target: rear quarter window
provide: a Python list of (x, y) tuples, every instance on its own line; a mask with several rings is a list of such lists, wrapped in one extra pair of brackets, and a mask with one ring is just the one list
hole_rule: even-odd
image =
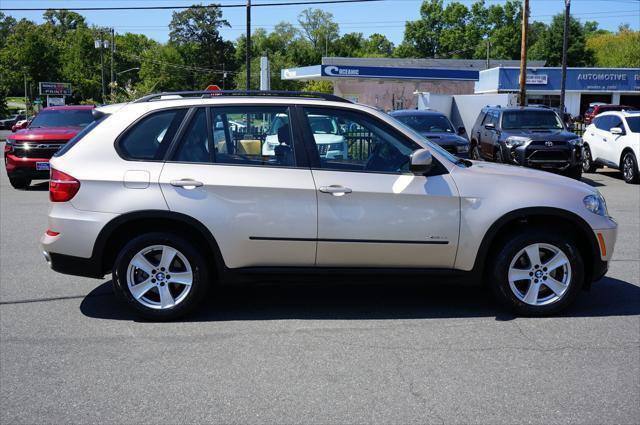
[(117, 142), (117, 148), (119, 153), (124, 159), (133, 160), (154, 160), (161, 159), (168, 147), (168, 145), (173, 139), (179, 127), (187, 112), (186, 108), (174, 109), (157, 111), (145, 116), (137, 122), (122, 135)]

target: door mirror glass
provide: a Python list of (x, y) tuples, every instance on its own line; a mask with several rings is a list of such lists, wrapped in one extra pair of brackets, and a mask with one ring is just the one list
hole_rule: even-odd
[(426, 149), (418, 149), (411, 154), (410, 159), (410, 169), (413, 174), (418, 175), (423, 175), (431, 170), (433, 164), (433, 160), (432, 155), (430, 151)]
[(490, 130), (495, 130), (495, 124), (493, 123), (488, 123), (484, 125), (485, 129)]
[(610, 133), (614, 135), (623, 135), (624, 133), (624, 132), (621, 128), (617, 127), (615, 127), (610, 129)]
[(458, 127), (457, 133), (458, 135), (462, 135), (466, 134), (466, 130), (464, 126), (459, 126), (461, 127)]

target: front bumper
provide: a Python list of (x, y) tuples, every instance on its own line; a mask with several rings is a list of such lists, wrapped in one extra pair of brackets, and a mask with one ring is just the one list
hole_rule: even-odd
[(50, 158), (33, 158), (19, 157), (6, 152), (5, 157), (5, 162), (7, 173), (11, 177), (24, 177), (34, 179), (48, 179), (50, 175), (50, 170), (37, 170), (36, 165), (38, 163), (48, 163)]
[(530, 144), (513, 148), (502, 146), (503, 151), (503, 157), (508, 158), (510, 163), (527, 167), (534, 168), (551, 170), (564, 171), (570, 168), (581, 165), (582, 161), (582, 147), (568, 144), (562, 144), (555, 142), (556, 144), (549, 146), (538, 144)]

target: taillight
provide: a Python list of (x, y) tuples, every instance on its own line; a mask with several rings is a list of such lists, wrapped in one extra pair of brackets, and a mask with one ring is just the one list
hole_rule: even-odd
[(71, 200), (79, 190), (80, 186), (80, 182), (72, 176), (55, 169), (51, 169), (51, 173), (49, 185), (50, 200), (53, 202), (65, 202)]

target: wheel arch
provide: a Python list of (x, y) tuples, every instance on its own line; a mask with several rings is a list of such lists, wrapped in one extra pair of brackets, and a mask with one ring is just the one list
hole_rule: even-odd
[[(519, 227), (534, 225), (555, 229), (570, 233), (574, 239), (583, 258), (585, 265), (592, 264), (593, 268), (585, 267), (585, 286), (589, 286), (594, 277), (598, 278), (600, 273), (598, 266), (601, 262), (599, 252), (599, 246), (595, 235), (589, 224), (577, 214), (562, 209), (550, 207), (531, 207), (512, 211), (502, 216), (491, 225), (483, 238), (476, 257), (473, 270), (479, 276), (484, 276), (491, 253), (495, 252), (502, 238), (511, 232), (517, 231)], [(549, 224), (549, 219), (554, 219), (553, 223)]]
[(207, 227), (199, 221), (187, 215), (175, 212), (160, 210), (142, 210), (121, 215), (115, 218), (105, 225), (96, 239), (91, 257), (97, 264), (100, 270), (106, 274), (111, 270), (119, 249), (134, 237), (148, 232), (161, 231), (178, 234), (193, 242), (197, 246), (201, 246), (206, 250), (205, 257), (214, 259), (216, 269), (210, 271), (211, 275), (221, 271), (225, 266), (223, 258), (217, 242)]

